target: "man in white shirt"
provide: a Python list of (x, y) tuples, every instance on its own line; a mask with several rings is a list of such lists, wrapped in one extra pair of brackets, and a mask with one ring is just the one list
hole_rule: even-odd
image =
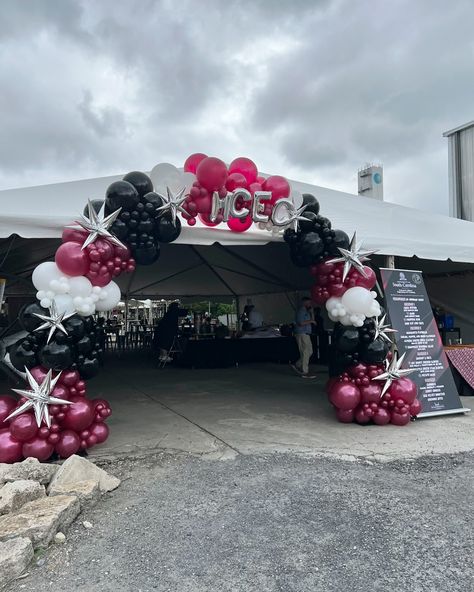
[(263, 316), (259, 311), (254, 308), (256, 307), (252, 305), (252, 306), (248, 314), (248, 320), (250, 327), (251, 331), (262, 327), (263, 325)]

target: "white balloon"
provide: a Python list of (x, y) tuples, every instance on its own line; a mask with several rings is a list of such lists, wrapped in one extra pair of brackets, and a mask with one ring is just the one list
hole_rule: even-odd
[(72, 277), (69, 281), (69, 291), (70, 295), (74, 298), (78, 296), (85, 298), (91, 295), (92, 289), (92, 284), (87, 278), (82, 276)]
[(67, 314), (75, 312), (75, 308), (72, 297), (70, 295), (62, 294), (54, 296), (54, 302), (55, 302), (58, 313), (63, 313), (63, 312)]
[(41, 299), (40, 304), (43, 308), (48, 308), (50, 307), (52, 303), (50, 299), (46, 298), (42, 298), (44, 299)]
[(121, 293), (120, 289), (116, 283), (112, 281), (103, 288), (106, 293), (106, 297), (103, 299), (101, 299), (97, 302), (95, 307), (97, 311), (102, 312), (106, 311), (111, 310), (119, 303), (121, 297)]
[(32, 280), (33, 284), (37, 290), (50, 290), (50, 282), (53, 280), (58, 280), (63, 275), (57, 267), (55, 262), (50, 261), (42, 263), (35, 268), (32, 275)]
[(52, 299), (54, 298), (56, 294), (53, 290), (50, 290), (46, 292), (46, 298)]
[(94, 286), (92, 289), (92, 293), (99, 295), (100, 295), (101, 291), (102, 293), (102, 288), (99, 286)]
[(293, 203), (296, 208), (300, 208), (303, 204), (303, 196), (301, 192), (297, 190), (293, 189), (291, 191), (291, 196)]
[(174, 165), (167, 163), (159, 163), (151, 170), (150, 177), (153, 183), (155, 191), (159, 193), (166, 192), (166, 187), (169, 187), (172, 191), (176, 191), (182, 189), (184, 185), (183, 181), (182, 174)]
[(188, 192), (193, 185), (193, 184), (196, 180), (196, 175), (190, 172), (186, 172), (181, 174), (182, 178), (182, 183), (184, 187), (185, 185), (187, 192)]
[(41, 299), (46, 298), (46, 291), (42, 290), (41, 290), (36, 293), (36, 298), (39, 300), (43, 300)]
[(368, 289), (361, 287), (354, 287), (347, 290), (342, 297), (342, 303), (346, 309), (352, 313), (365, 314), (370, 314), (373, 301), (373, 296)]

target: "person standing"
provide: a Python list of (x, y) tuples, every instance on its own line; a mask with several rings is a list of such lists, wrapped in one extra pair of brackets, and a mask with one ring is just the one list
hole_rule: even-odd
[(312, 329), (315, 322), (312, 315), (312, 302), (310, 298), (306, 297), (301, 300), (301, 305), (296, 314), (295, 325), (295, 337), (300, 354), (300, 358), (292, 367), (296, 372), (304, 378), (316, 378), (309, 373), (309, 363), (313, 350), (311, 338)]

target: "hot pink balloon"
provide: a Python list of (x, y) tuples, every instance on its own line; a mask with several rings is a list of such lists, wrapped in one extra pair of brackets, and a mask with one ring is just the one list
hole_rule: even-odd
[(379, 403), (381, 399), (381, 395), (382, 387), (378, 384), (372, 382), (368, 385), (363, 385), (359, 387), (361, 395), (361, 404), (368, 403)]
[(74, 404), (68, 406), (65, 417), (62, 423), (63, 427), (69, 429), (76, 431), (80, 431), (89, 427), (94, 418), (94, 406), (90, 401), (81, 397), (73, 397), (72, 400)]
[(227, 167), (223, 161), (214, 157), (207, 157), (201, 161), (197, 167), (196, 172), (197, 179), (202, 186), (211, 192), (219, 190), (225, 186), (228, 174)]
[(262, 185), (263, 190), (272, 192), (272, 197), (271, 202), (274, 203), (279, 199), (289, 197), (291, 189), (287, 179), (283, 177), (278, 175), (274, 175), (267, 178)]
[(207, 155), (202, 153), (194, 153), (189, 156), (186, 160), (184, 164), (184, 172), (190, 172), (195, 174), (198, 166), (201, 161), (208, 157)]
[(390, 414), (386, 409), (382, 408), (378, 408), (375, 412), (375, 413), (372, 419), (376, 425), (385, 425), (389, 423), (391, 418)]
[(4, 421), (17, 406), (17, 399), (14, 398), (8, 395), (2, 395), (0, 398), (0, 429), (8, 427), (4, 422)]
[(20, 442), (26, 442), (34, 438), (38, 434), (38, 429), (35, 417), (29, 413), (23, 413), (10, 421), (10, 432), (13, 437)]
[(73, 277), (85, 275), (88, 271), (90, 262), (86, 250), (82, 250), (81, 245), (75, 242), (66, 242), (61, 245), (56, 252), (55, 259), (56, 264), (62, 273)]
[(257, 181), (258, 172), (257, 167), (253, 161), (248, 158), (244, 157), (238, 157), (232, 161), (229, 167), (229, 173), (239, 173), (243, 175), (246, 179), (248, 184), (253, 183)]
[(417, 395), (417, 389), (416, 385), (409, 377), (403, 377), (399, 379), (394, 381), (393, 381), (388, 391), (394, 400), (400, 399), (410, 406), (415, 400)]
[(418, 399), (414, 399), (416, 400), (410, 405), (409, 410), (411, 415), (413, 416), (417, 416), (422, 410), (422, 404)]
[(351, 383), (338, 382), (332, 386), (329, 396), (329, 400), (336, 408), (346, 410), (354, 409), (359, 404), (361, 395), (359, 389)]
[(23, 457), (22, 452), (22, 443), (15, 439), (10, 432), (11, 431), (8, 428), (0, 430), (0, 463), (12, 463), (20, 461)]
[(406, 413), (400, 414), (401, 413), (392, 412), (391, 415), (391, 423), (398, 426), (403, 426), (408, 424), (410, 420), (410, 413)]
[(339, 422), (344, 423), (352, 423), (354, 419), (354, 410), (352, 409), (347, 410), (341, 409), (336, 409), (336, 416)]
[(77, 433), (71, 430), (64, 430), (59, 436), (59, 441), (56, 443), (55, 448), (56, 451), (61, 458), (67, 458), (76, 453), (80, 449), (80, 445), (81, 441)]
[(64, 228), (62, 235), (62, 243), (70, 242), (74, 242), (79, 243), (82, 245), (85, 241), (88, 235), (86, 231), (82, 230), (77, 230), (69, 228)]
[(227, 179), (225, 186), (228, 191), (232, 192), (236, 190), (237, 188), (241, 188), (248, 189), (248, 183), (246, 178), (243, 174), (238, 172), (230, 173)]
[(47, 440), (42, 439), (37, 436), (28, 442), (23, 443), (22, 451), (24, 458), (32, 457), (36, 458), (42, 462), (46, 461), (50, 458), (54, 451), (54, 446), (50, 444)]
[(90, 428), (90, 433), (97, 438), (97, 443), (103, 443), (108, 438), (109, 432), (109, 427), (104, 423), (94, 423)]
[(247, 230), (252, 226), (253, 222), (252, 217), (248, 216), (244, 218), (230, 218), (227, 223), (227, 225), (231, 231), (238, 233), (243, 232)]

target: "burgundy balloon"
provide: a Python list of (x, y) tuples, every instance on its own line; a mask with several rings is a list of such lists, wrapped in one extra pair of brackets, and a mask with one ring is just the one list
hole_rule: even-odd
[(196, 172), (197, 179), (202, 186), (210, 192), (217, 191), (225, 186), (228, 174), (227, 167), (223, 161), (215, 157), (208, 157), (200, 161), (197, 167)]
[(355, 420), (360, 424), (365, 424), (369, 423), (370, 419), (366, 414), (366, 412), (361, 408), (360, 408), (356, 410), (355, 415)]
[(234, 159), (229, 166), (229, 174), (238, 173), (243, 175), (246, 180), (248, 184), (253, 183), (257, 181), (258, 174), (258, 170), (256, 165), (251, 159), (244, 157), (239, 157)]
[(20, 461), (23, 457), (22, 452), (22, 443), (15, 439), (8, 428), (0, 430), (0, 463), (12, 463)]
[(72, 455), (76, 453), (80, 448), (81, 441), (79, 437), (75, 431), (70, 430), (66, 430), (59, 434), (59, 441), (56, 443), (55, 448), (56, 451), (61, 458), (67, 458)]
[(241, 188), (248, 189), (248, 184), (247, 180), (243, 174), (238, 172), (230, 173), (227, 179), (225, 186), (228, 191), (232, 192), (236, 190), (237, 188)]
[[(48, 372), (48, 370), (41, 366), (34, 366), (30, 371), (30, 372), (37, 382), (40, 384), (42, 383)], [(53, 373), (53, 376), (55, 376), (55, 373)]]
[(85, 241), (88, 235), (86, 231), (82, 230), (77, 230), (68, 228), (64, 228), (62, 235), (62, 243), (70, 242), (74, 242), (79, 243), (82, 245)]
[(90, 428), (90, 434), (95, 436), (97, 439), (97, 443), (103, 443), (108, 438), (109, 432), (109, 426), (105, 423), (94, 423)]
[(377, 425), (385, 425), (389, 423), (391, 418), (390, 414), (387, 410), (383, 408), (379, 408), (375, 413), (373, 417), (373, 422)]
[(56, 252), (55, 259), (56, 264), (62, 273), (74, 277), (86, 275), (89, 269), (90, 262), (86, 252), (79, 243), (69, 241), (61, 245)]
[(47, 440), (36, 437), (28, 442), (23, 443), (22, 451), (24, 458), (33, 457), (43, 462), (46, 461), (50, 458), (54, 451), (54, 446), (50, 444)]
[(409, 423), (410, 419), (410, 413), (401, 414), (396, 412), (392, 412), (391, 415), (391, 423), (398, 426), (403, 426)]
[(364, 266), (364, 271), (367, 277), (365, 277), (361, 274), (357, 272), (354, 277), (356, 286), (363, 287), (369, 290), (373, 289), (376, 283), (376, 275), (372, 268), (368, 267), (369, 266)]
[(351, 383), (344, 383), (338, 382), (332, 386), (329, 396), (330, 402), (338, 409), (348, 410), (356, 408), (359, 403), (361, 398), (359, 389)]
[(17, 440), (21, 442), (26, 442), (34, 438), (38, 434), (38, 429), (35, 418), (32, 414), (28, 413), (23, 413), (10, 421), (10, 431), (13, 437)]
[(242, 219), (236, 218), (230, 218), (227, 223), (228, 228), (233, 232), (240, 233), (245, 231), (249, 229), (252, 225), (253, 221), (250, 215)]
[(69, 429), (76, 431), (80, 431), (89, 427), (94, 418), (94, 407), (91, 401), (82, 397), (72, 397), (73, 404), (69, 406), (65, 413), (65, 417), (62, 423), (63, 427)]
[(203, 153), (194, 153), (189, 156), (186, 160), (184, 164), (184, 172), (190, 172), (195, 174), (198, 166), (201, 161), (208, 157)]
[(350, 367), (348, 371), (351, 377), (356, 378), (361, 374), (365, 374), (368, 370), (368, 366), (361, 362), (357, 364), (351, 367)]
[(9, 395), (2, 395), (0, 398), (0, 429), (8, 427), (4, 421), (10, 414), (14, 410), (17, 405), (17, 400)]
[(417, 394), (417, 389), (416, 385), (409, 377), (403, 377), (399, 379), (394, 381), (393, 381), (388, 391), (391, 395), (393, 399), (397, 400), (400, 399), (409, 405), (410, 405), (415, 401)]
[(287, 179), (278, 175), (267, 177), (263, 183), (262, 187), (264, 191), (268, 191), (272, 192), (271, 203), (275, 203), (278, 199), (289, 197), (291, 189)]
[(352, 423), (354, 419), (354, 410), (352, 409), (347, 410), (341, 409), (336, 409), (336, 416), (339, 422), (344, 423)]
[(339, 378), (337, 377), (332, 377), (330, 378), (329, 378), (325, 386), (326, 394), (327, 392), (328, 396), (331, 390), (332, 386), (339, 382)]
[(59, 380), (60, 383), (68, 387), (70, 387), (75, 386), (78, 381), (80, 381), (80, 377), (79, 372), (72, 370), (67, 370), (63, 372), (62, 372), (61, 376)]
[(415, 401), (411, 404), (409, 409), (412, 416), (417, 416), (422, 410), (422, 406), (421, 402), (417, 399), (415, 399)]
[(359, 387), (361, 395), (361, 403), (379, 403), (381, 399), (382, 386), (373, 382), (368, 385), (363, 385)]

